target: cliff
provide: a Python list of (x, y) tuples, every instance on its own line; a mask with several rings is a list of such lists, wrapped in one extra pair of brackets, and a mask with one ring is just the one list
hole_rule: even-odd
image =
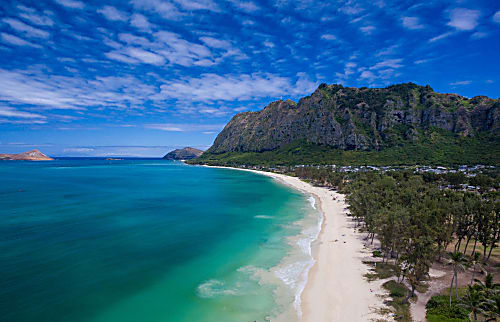
[(310, 96), (300, 99), (298, 103), (291, 101), (277, 101), (270, 104), (261, 111), (240, 113), (234, 116), (217, 137), (213, 145), (207, 152), (217, 154), (227, 152), (259, 152), (275, 150), (298, 140), (303, 140), (315, 144), (328, 146), (343, 150), (377, 151), (409, 142), (417, 142), (430, 129), (440, 129), (464, 137), (474, 137), (484, 134), (498, 137), (500, 125), (500, 101), (482, 96), (478, 96), (471, 99), (454, 94), (443, 94), (434, 92), (431, 87), (409, 83), (380, 88), (357, 88), (323, 84)]
[(16, 154), (0, 154), (0, 160), (17, 160), (36, 161), (47, 161), (54, 160), (38, 150), (35, 149), (27, 152)]
[(172, 160), (189, 160), (194, 159), (202, 155), (203, 151), (201, 150), (189, 147), (186, 147), (182, 149), (177, 149), (170, 152), (166, 154), (163, 158), (163, 159)]

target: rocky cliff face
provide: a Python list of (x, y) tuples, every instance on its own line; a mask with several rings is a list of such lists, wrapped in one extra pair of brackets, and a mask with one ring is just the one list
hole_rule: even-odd
[(443, 94), (434, 92), (430, 87), (409, 83), (380, 88), (356, 88), (322, 84), (312, 95), (301, 99), (298, 103), (291, 101), (277, 101), (270, 104), (261, 111), (240, 113), (234, 116), (217, 137), (213, 145), (207, 152), (211, 153), (236, 152), (260, 152), (274, 150), (297, 140), (306, 140), (312, 143), (330, 146), (344, 150), (380, 150), (407, 142), (415, 142), (430, 129), (441, 129), (460, 136), (472, 137), (484, 134), (498, 138), (500, 126), (500, 101), (481, 96), (470, 99), (454, 94)]
[(170, 152), (166, 154), (163, 158), (163, 159), (174, 160), (190, 160), (198, 157), (204, 152), (201, 150), (189, 147), (186, 147), (182, 149), (177, 149)]
[(35, 149), (27, 152), (16, 154), (0, 154), (0, 160), (17, 160), (36, 161), (45, 161), (54, 160), (38, 150)]

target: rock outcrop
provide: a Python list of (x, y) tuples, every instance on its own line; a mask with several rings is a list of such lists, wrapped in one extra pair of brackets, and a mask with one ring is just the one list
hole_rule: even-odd
[(36, 149), (35, 149), (30, 151), (22, 153), (16, 154), (0, 154), (0, 160), (16, 160), (35, 161), (47, 161), (54, 160)]
[(459, 136), (472, 137), (484, 134), (498, 138), (500, 126), (500, 100), (479, 96), (470, 99), (454, 94), (443, 94), (435, 92), (430, 86), (421, 86), (411, 83), (379, 88), (357, 88), (323, 84), (311, 95), (301, 99), (296, 103), (290, 100), (273, 102), (259, 112), (246, 112), (235, 115), (218, 136), (208, 153), (217, 154), (227, 152), (259, 152), (275, 150), (297, 140), (305, 140), (314, 144), (330, 146), (338, 149), (367, 151), (380, 150), (409, 142), (416, 142), (430, 129), (439, 129)]
[(203, 152), (202, 150), (197, 149), (189, 147), (186, 147), (182, 149), (177, 149), (170, 152), (166, 154), (163, 158), (163, 159), (172, 160), (189, 160), (194, 159), (200, 156)]

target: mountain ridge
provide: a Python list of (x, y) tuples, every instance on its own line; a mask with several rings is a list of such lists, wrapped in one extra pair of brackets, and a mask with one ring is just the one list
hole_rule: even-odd
[[(213, 144), (202, 156), (199, 161), (210, 159), (215, 160), (221, 155), (244, 153), (263, 153), (286, 149), (291, 146), (300, 147), (296, 142), (302, 142), (334, 150), (364, 152), (370, 153), (410, 148), (417, 146), (433, 149), (435, 147), (448, 145), (456, 150), (448, 159), (456, 158), (457, 163), (467, 151), (458, 151), (462, 145), (478, 153), (483, 153), (481, 145), (493, 146), (491, 153), (499, 153), (500, 113), (500, 101), (483, 96), (468, 98), (455, 94), (444, 94), (435, 92), (430, 86), (422, 86), (411, 83), (404, 83), (381, 88), (349, 87), (322, 84), (310, 95), (300, 99), (297, 103), (290, 100), (273, 102), (258, 112), (245, 112), (236, 114), (218, 135)], [(438, 141), (441, 145), (432, 142)]]

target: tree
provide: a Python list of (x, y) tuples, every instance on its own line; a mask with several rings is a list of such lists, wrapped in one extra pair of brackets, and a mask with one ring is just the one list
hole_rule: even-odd
[(486, 304), (486, 300), (480, 288), (476, 286), (472, 286), (468, 285), (467, 292), (462, 300), (458, 305), (464, 307), (470, 311), (474, 321), (477, 321), (477, 314), (485, 312), (483, 308)]
[(472, 275), (471, 281), (470, 283), (471, 287), (473, 283), (477, 265), (479, 264), (481, 269), (482, 269), (482, 266), (480, 264), (480, 260), (479, 260), (481, 255), (479, 252), (475, 252), (471, 260), (471, 265), (473, 270)]
[(452, 265), (453, 269), (453, 274), (451, 282), (449, 296), (449, 301), (450, 307), (451, 309), (452, 295), (453, 283), (455, 280), (456, 298), (457, 300), (458, 298), (458, 275), (457, 277), (458, 270), (462, 270), (463, 271), (465, 270), (465, 266), (467, 262), (466, 259), (461, 252), (455, 251), (457, 252), (450, 252), (449, 255), (450, 259), (450, 263), (448, 264)]

